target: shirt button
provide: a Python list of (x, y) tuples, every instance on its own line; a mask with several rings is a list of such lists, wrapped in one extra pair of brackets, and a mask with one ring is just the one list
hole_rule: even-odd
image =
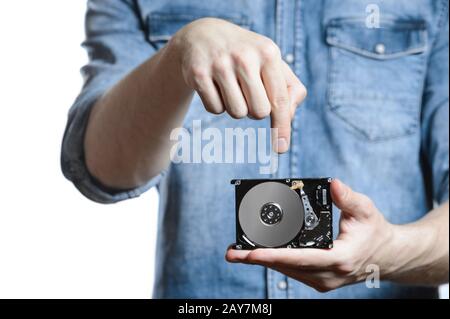
[(284, 280), (280, 281), (279, 281), (277, 285), (278, 289), (282, 290), (286, 290), (287, 288), (287, 282)]
[(380, 43), (376, 44), (376, 45), (374, 49), (376, 53), (381, 55), (385, 53), (386, 49), (385, 45), (383, 43)]
[(284, 59), (286, 63), (290, 64), (294, 62), (295, 58), (293, 54), (289, 53), (287, 54), (286, 54)]

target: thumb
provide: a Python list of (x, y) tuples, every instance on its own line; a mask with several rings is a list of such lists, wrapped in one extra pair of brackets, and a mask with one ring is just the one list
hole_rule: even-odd
[(353, 217), (357, 219), (361, 219), (368, 218), (373, 210), (374, 206), (373, 202), (366, 196), (360, 193), (354, 191), (348, 186), (343, 183), (338, 179), (334, 179), (331, 183), (331, 194), (333, 201), (337, 207), (341, 210), (343, 214)]

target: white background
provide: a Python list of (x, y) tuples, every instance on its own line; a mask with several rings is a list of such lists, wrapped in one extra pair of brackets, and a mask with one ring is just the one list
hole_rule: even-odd
[[(79, 45), (83, 39), (83, 20), (86, 1), (36, 0), (22, 1), (0, 1), (0, 240), (0, 298), (150, 298), (152, 288), (157, 195), (154, 190), (137, 199), (114, 205), (98, 205), (82, 197), (62, 175), (59, 162), (60, 145), (68, 110), (81, 86), (80, 68), (86, 60), (85, 53)], [(448, 298), (448, 288), (443, 292)]]
[(152, 290), (157, 191), (152, 191), (135, 200), (113, 205), (100, 205), (85, 199), (62, 175), (59, 162), (60, 146), (68, 110), (81, 86), (80, 68), (86, 59), (85, 52), (80, 46), (84, 36), (83, 27), (85, 1), (65, 1), (57, 0), (31, 1), (0, 1), (0, 8), (0, 190), (0, 298), (95, 298), (150, 298)]

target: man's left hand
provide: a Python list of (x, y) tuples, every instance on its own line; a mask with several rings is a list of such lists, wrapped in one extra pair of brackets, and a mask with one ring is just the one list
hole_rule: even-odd
[(364, 280), (367, 276), (366, 267), (373, 264), (378, 265), (382, 276), (393, 272), (396, 265), (394, 261), (396, 253), (391, 244), (395, 236), (395, 226), (387, 222), (371, 200), (365, 195), (352, 191), (349, 187), (338, 180), (333, 180), (331, 184), (331, 192), (334, 203), (341, 210), (340, 231), (332, 249), (316, 249), (312, 248), (298, 249), (280, 248), (276, 249), (264, 248), (253, 250), (240, 250), (228, 249), (226, 256), (227, 261), (237, 263), (257, 264), (271, 268), (308, 285), (319, 291), (324, 292), (346, 285)]

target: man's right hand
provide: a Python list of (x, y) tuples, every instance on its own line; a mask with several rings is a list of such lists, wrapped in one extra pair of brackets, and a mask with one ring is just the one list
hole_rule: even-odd
[(258, 119), (271, 115), (271, 126), (277, 130), (272, 134), (274, 149), (280, 153), (289, 150), (291, 122), (297, 106), (306, 96), (305, 88), (288, 66), (282, 61), (280, 51), (272, 40), (220, 19), (204, 18), (190, 23), (177, 32), (165, 47), (130, 72), (97, 100), (90, 114), (85, 136), (85, 159), (89, 172), (104, 185), (118, 189), (128, 189), (145, 184), (170, 164), (170, 151), (173, 144), (169, 137), (174, 128), (180, 127), (191, 102), (193, 90), (197, 91), (208, 111), (214, 113), (228, 112), (234, 119), (248, 116)]
[(225, 111), (237, 119), (249, 116), (256, 119), (261, 119), (271, 115), (271, 127), (277, 129), (278, 138), (274, 144), (277, 151), (281, 153), (288, 150), (290, 142), (291, 122), (297, 107), (306, 97), (306, 89), (289, 67), (282, 59), (280, 51), (276, 44), (270, 39), (223, 20), (212, 18), (202, 18), (187, 25), (174, 35), (168, 47), (175, 50), (184, 79), (187, 85), (199, 94), (207, 111), (215, 114), (219, 114)]

